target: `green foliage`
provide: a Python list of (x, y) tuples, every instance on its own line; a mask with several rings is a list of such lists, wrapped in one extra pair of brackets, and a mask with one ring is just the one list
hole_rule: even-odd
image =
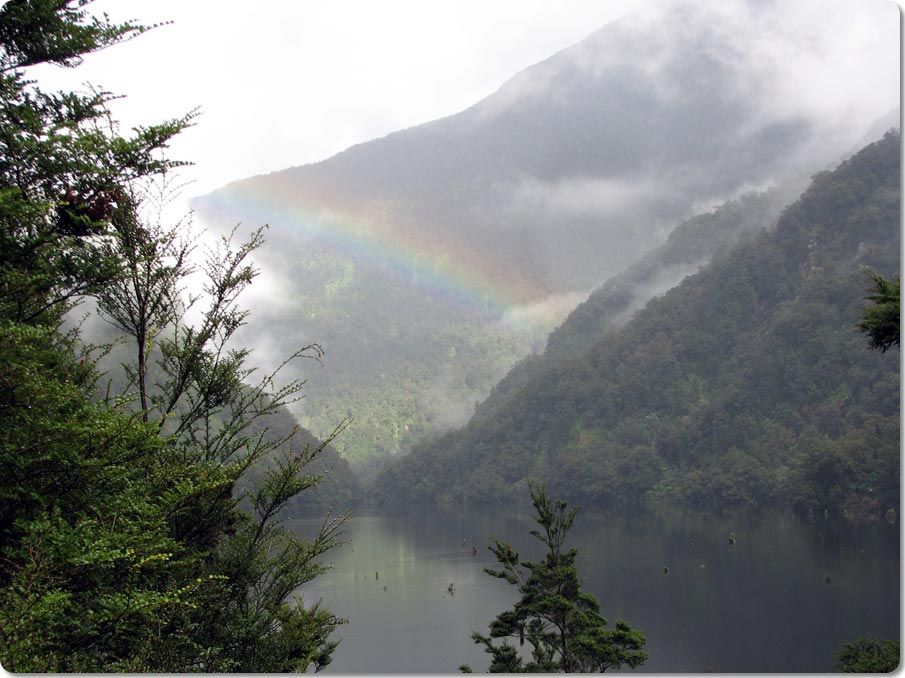
[(84, 8), (89, 2), (50, 0), (12, 0), (4, 5), (0, 31), (0, 42), (3, 46), (3, 52), (0, 58), (0, 69), (4, 72), (46, 62), (73, 68), (80, 63), (82, 55), (108, 47), (145, 31), (148, 27), (129, 22), (122, 24), (111, 24), (105, 19), (91, 16)]
[[(490, 548), (503, 569), (484, 569), (487, 573), (516, 587), (521, 597), (512, 610), (504, 611), (490, 624), (489, 636), (473, 632), (472, 637), (491, 657), (490, 672), (518, 673), (599, 672), (628, 666), (633, 669), (644, 663), (648, 656), (643, 650), (646, 639), (640, 632), (618, 619), (615, 628), (606, 630), (607, 620), (601, 615), (598, 601), (594, 596), (582, 591), (575, 563), (577, 549), (564, 549), (564, 542), (579, 509), (568, 509), (566, 501), (551, 501), (543, 486), (537, 487), (528, 482), (539, 529), (530, 531), (547, 549), (544, 560), (539, 562), (521, 561), (510, 544), (493, 538)], [(518, 639), (520, 648), (527, 641), (531, 649), (531, 659), (527, 662), (510, 640)], [(470, 672), (470, 668), (464, 665), (460, 670)], [(503, 639), (499, 646), (493, 641)]]
[(900, 320), (900, 277), (888, 280), (870, 270), (865, 271), (872, 282), (871, 295), (865, 298), (874, 303), (862, 311), (862, 321), (857, 324), (858, 329), (868, 335), (871, 347), (885, 353), (892, 345), (899, 346)]
[(898, 670), (900, 659), (900, 644), (898, 640), (888, 640), (882, 641), (870, 636), (863, 636), (851, 643), (846, 643), (842, 649), (834, 655), (837, 662), (835, 670), (839, 672), (868, 673), (890, 673)]
[[(24, 67), (43, 62), (77, 66), (80, 55), (141, 33), (145, 27), (89, 17), (83, 1), (11, 0), (0, 9), (0, 463), (5, 471), (0, 495), (0, 659), (10, 671), (129, 672), (243, 671), (254, 672), (319, 669), (328, 663), (335, 644), (328, 637), (341, 621), (319, 605), (305, 606), (293, 591), (324, 570), (316, 560), (339, 542), (344, 517), (328, 517), (313, 540), (302, 540), (281, 524), (288, 504), (320, 480), (308, 467), (328, 442), (295, 439), (296, 425), (272, 432), (265, 422), (281, 415), (302, 388), (298, 381), (276, 388), (274, 372), (254, 381), (245, 349), (226, 347), (247, 316), (236, 300), (257, 274), (247, 258), (261, 242), (260, 230), (241, 243), (227, 237), (212, 249), (199, 271), (207, 280), (203, 295), (182, 301), (191, 243), (182, 226), (168, 229), (144, 217), (141, 183), (178, 165), (160, 155), (170, 138), (189, 123), (191, 116), (121, 137), (106, 108), (110, 94), (45, 94), (25, 78)], [(116, 350), (125, 368), (107, 376), (107, 392), (98, 392), (99, 357), (116, 348), (86, 346), (77, 327), (64, 332), (67, 312), (88, 295), (125, 340)], [(249, 468), (270, 461), (257, 483), (245, 481)], [(289, 359), (319, 351), (310, 345)], [(186, 322), (190, 307), (201, 320)]]
[[(464, 429), (422, 444), (382, 471), (377, 480), (378, 496), (386, 505), (488, 503), (514, 501), (524, 477), (544, 477), (553, 493), (583, 504), (625, 506), (647, 501), (681, 504), (711, 510), (785, 504), (801, 511), (827, 509), (854, 522), (879, 521), (888, 508), (899, 504), (899, 365), (896, 356), (869, 353), (851, 323), (862, 313), (861, 266), (867, 266), (888, 278), (898, 272), (900, 241), (899, 134), (891, 133), (831, 171), (815, 176), (810, 188), (785, 210), (775, 226), (716, 256), (711, 263), (638, 311), (622, 328), (611, 327), (605, 308), (567, 320), (554, 353), (527, 361), (504, 379)], [(567, 357), (569, 346), (590, 347)]]
[[(89, 369), (72, 355), (71, 348), (53, 330), (7, 324), (0, 332), (0, 380), (3, 384), (1, 455), (7, 474), (0, 493), (0, 519), (4, 564), (0, 572), (5, 602), (0, 608), (0, 623), (4, 629), (2, 652), (3, 664), (11, 670), (56, 671), (61, 670), (100, 671), (113, 666), (158, 627), (170, 619), (179, 605), (191, 605), (197, 588), (207, 584), (210, 575), (190, 572), (187, 547), (172, 535), (170, 511), (204, 487), (192, 466), (177, 462), (155, 432), (135, 418), (86, 400), (85, 391), (90, 385)], [(170, 484), (178, 477), (186, 479), (176, 487)]]
[[(284, 510), (291, 517), (320, 516), (330, 511), (344, 512), (354, 508), (362, 498), (362, 488), (348, 461), (342, 458), (331, 443), (325, 444), (299, 425), (286, 408), (280, 408), (267, 415), (255, 419), (245, 430), (249, 433), (265, 432), (265, 436), (274, 439), (284, 439), (290, 435), (297, 446), (320, 450), (305, 467), (305, 473), (318, 479), (317, 483), (289, 499)], [(236, 487), (240, 491), (257, 487), (263, 482), (268, 470), (281, 459), (279, 455), (264, 458), (249, 468)], [(337, 435), (335, 428), (332, 435)]]

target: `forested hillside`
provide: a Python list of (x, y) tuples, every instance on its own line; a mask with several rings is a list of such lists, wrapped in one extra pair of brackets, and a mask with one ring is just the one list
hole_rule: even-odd
[(607, 281), (569, 314), (565, 321), (550, 334), (545, 351), (527, 357), (515, 365), (476, 409), (476, 417), (491, 416), (506, 398), (518, 395), (523, 387), (560, 363), (567, 362), (591, 348), (604, 334), (618, 330), (651, 299), (675, 286), (684, 278), (697, 272), (718, 252), (723, 252), (758, 233), (766, 224), (773, 225), (784, 207), (800, 194), (799, 182), (795, 181), (783, 187), (760, 193), (749, 193), (715, 208), (711, 212), (694, 217), (676, 227), (664, 244), (654, 249), (624, 272)]
[(589, 349), (603, 332), (620, 327), (653, 297), (664, 293), (686, 277), (695, 273), (717, 253), (723, 253), (739, 243), (748, 239), (766, 226), (773, 226), (784, 208), (800, 195), (804, 181), (796, 180), (766, 192), (745, 194), (684, 222), (674, 229), (664, 244), (654, 249), (626, 271), (614, 277), (592, 293), (588, 300), (574, 309), (563, 323), (552, 332), (548, 340), (545, 358), (568, 358)]
[[(681, 220), (734, 196), (819, 170), (851, 149), (871, 122), (896, 103), (897, 92), (874, 110), (853, 117), (848, 97), (844, 109), (818, 110), (813, 101), (830, 101), (817, 80), (800, 81), (788, 66), (796, 56), (837, 58), (832, 16), (817, 3), (798, 3), (795, 10), (743, 0), (708, 2), (677, 0), (659, 7), (652, 3), (591, 33), (587, 38), (514, 75), (495, 92), (464, 111), (352, 147), (321, 162), (245, 179), (194, 200), (197, 215), (208, 225), (220, 228), (240, 222), (270, 224), (270, 244), (257, 255), (271, 277), (255, 308), (263, 328), (241, 338), (274, 354), (315, 337), (327, 352), (322, 366), (301, 362), (295, 375), (308, 380), (311, 393), (294, 411), (315, 435), (326, 436), (339, 417), (353, 420), (337, 449), (360, 470), (405, 451), (423, 437), (466, 423), (475, 406), (518, 360), (541, 349), (548, 334), (585, 295), (659, 245)], [(846, 51), (844, 63), (868, 73), (881, 70), (870, 51)]]
[(889, 277), (899, 273), (900, 134), (891, 132), (830, 172), (819, 173), (802, 197), (784, 211), (776, 226), (714, 259), (712, 263), (639, 311), (621, 330), (599, 333), (599, 325), (577, 314), (557, 333), (562, 337), (588, 330), (598, 339), (580, 357), (546, 366), (539, 360), (496, 408), (483, 408), (464, 430), (428, 442), (384, 471), (374, 487), (386, 505), (510, 501), (528, 477), (546, 479), (557, 493), (584, 504), (622, 504), (654, 499), (703, 508), (779, 504), (843, 514), (853, 521), (875, 518), (899, 502), (899, 353), (875, 353), (856, 329), (870, 281), (862, 266)]

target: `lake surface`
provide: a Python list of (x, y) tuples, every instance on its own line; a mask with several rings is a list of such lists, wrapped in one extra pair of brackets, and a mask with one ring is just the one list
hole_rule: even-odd
[[(610, 624), (619, 616), (646, 634), (649, 659), (639, 672), (832, 672), (833, 653), (866, 632), (882, 638), (900, 638), (899, 526), (885, 523), (856, 529), (821, 520), (807, 521), (786, 514), (740, 518), (666, 516), (647, 512), (624, 517), (581, 510), (567, 543), (579, 549), (578, 567), (586, 590), (596, 595)], [(543, 546), (527, 533), (535, 524), (526, 516), (498, 514), (423, 514), (410, 517), (360, 516), (351, 521), (346, 536), (350, 543), (328, 555), (334, 569), (298, 590), (307, 603), (320, 599), (336, 614), (350, 620), (333, 635), (342, 640), (326, 673), (453, 673), (465, 662), (478, 672), (487, 670), (488, 656), (469, 638), (472, 631), (486, 633), (489, 622), (518, 598), (515, 588), (482, 572), (484, 567), (497, 565), (486, 546), (489, 535), (511, 543), (523, 558), (538, 559)], [(296, 520), (291, 525), (304, 534), (312, 529), (314, 523)], [(729, 544), (730, 531), (736, 535), (736, 545)]]

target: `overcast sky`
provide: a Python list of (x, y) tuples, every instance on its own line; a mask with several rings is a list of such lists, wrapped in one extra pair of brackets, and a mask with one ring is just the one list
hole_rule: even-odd
[(71, 88), (87, 81), (128, 97), (113, 110), (125, 125), (152, 123), (200, 107), (203, 112), (196, 125), (174, 143), (172, 156), (197, 163), (185, 173), (195, 182), (188, 193), (201, 194), (236, 179), (322, 160), (354, 144), (458, 112), (490, 94), (515, 73), (586, 37), (604, 24), (642, 4), (644, 0), (326, 0), (257, 0), (253, 3), (204, 0), (96, 0), (91, 11), (105, 11), (114, 19), (135, 19), (145, 23), (172, 22), (130, 42), (90, 56), (76, 69), (43, 68), (33, 74), (45, 85)]

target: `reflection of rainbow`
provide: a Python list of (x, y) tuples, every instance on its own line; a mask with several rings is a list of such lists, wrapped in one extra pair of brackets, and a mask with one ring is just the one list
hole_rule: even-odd
[(510, 308), (536, 301), (545, 295), (541, 288), (508, 271), (502, 264), (453, 237), (439, 238), (414, 224), (404, 224), (394, 217), (380, 219), (370, 215), (366, 209), (308, 209), (299, 205), (299, 199), (290, 199), (270, 191), (241, 186), (207, 196), (201, 209), (209, 223), (234, 224), (238, 219), (260, 221), (279, 227), (304, 242), (312, 243), (333, 255), (367, 265), (373, 270), (417, 286), (436, 298), (449, 299), (458, 304), (498, 316)]

